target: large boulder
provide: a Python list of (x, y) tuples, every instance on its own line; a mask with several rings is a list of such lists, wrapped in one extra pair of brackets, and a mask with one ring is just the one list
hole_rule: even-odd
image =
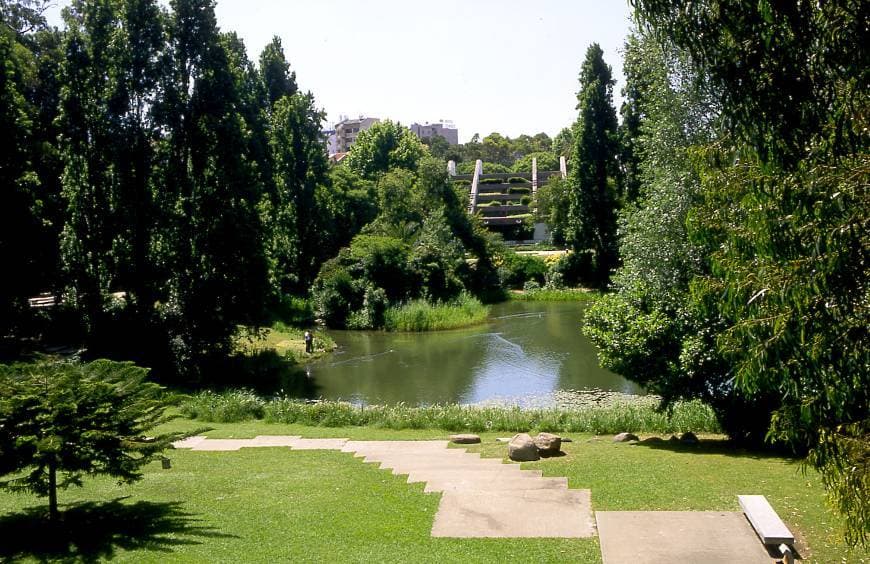
[(480, 436), (473, 434), (456, 434), (450, 436), (451, 442), (457, 444), (476, 444), (481, 442)]
[(541, 432), (534, 438), (534, 442), (541, 456), (552, 456), (556, 455), (560, 452), (562, 440), (560, 436), (549, 433)]
[(535, 461), (541, 459), (538, 450), (532, 437), (526, 433), (519, 433), (514, 436), (508, 445), (508, 455), (511, 460), (518, 461)]
[(613, 442), (621, 442), (638, 441), (638, 437), (634, 434), (626, 432), (625, 432), (614, 435)]

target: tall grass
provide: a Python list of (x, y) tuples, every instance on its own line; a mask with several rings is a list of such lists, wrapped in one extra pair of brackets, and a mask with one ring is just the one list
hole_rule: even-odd
[(536, 290), (521, 292), (510, 292), (510, 299), (516, 301), (582, 301), (595, 299), (599, 294), (595, 292), (584, 289), (550, 289), (542, 288)]
[(424, 300), (415, 300), (405, 304), (388, 308), (385, 312), (385, 329), (392, 331), (408, 331), (415, 332), (443, 330), (468, 326), (480, 323), (486, 320), (490, 309), (471, 295), (463, 294), (451, 302), (433, 304)]
[[(535, 430), (558, 432), (584, 432), (602, 434), (625, 432), (671, 433), (686, 431), (716, 433), (721, 431), (712, 409), (698, 401), (678, 402), (670, 412), (657, 411), (655, 405), (648, 401), (629, 401), (570, 408), (521, 409), (517, 407), (486, 407), (451, 404), (415, 407), (402, 404), (392, 405), (357, 406), (343, 402), (326, 401), (314, 403), (279, 397), (262, 402), (262, 418), (271, 423), (293, 423), (311, 426), (334, 427), (363, 426), (393, 429), (442, 429), (446, 431), (493, 432), (513, 432)], [(204, 393), (194, 397), (182, 406), (182, 414), (205, 421), (232, 422), (227, 417), (237, 416), (244, 420), (254, 417), (256, 406), (247, 401), (249, 392), (221, 394)], [(231, 409), (227, 404), (238, 401), (244, 405)]]
[(265, 413), (264, 408), (267, 402), (250, 390), (239, 389), (220, 392), (204, 391), (182, 400), (179, 406), (180, 413), (186, 417), (204, 421), (226, 423), (243, 421), (263, 418)]

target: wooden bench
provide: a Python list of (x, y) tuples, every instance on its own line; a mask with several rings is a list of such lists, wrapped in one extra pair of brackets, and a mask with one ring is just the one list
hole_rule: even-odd
[(794, 546), (794, 537), (763, 495), (738, 495), (738, 501), (744, 513), (764, 545), (781, 545)]

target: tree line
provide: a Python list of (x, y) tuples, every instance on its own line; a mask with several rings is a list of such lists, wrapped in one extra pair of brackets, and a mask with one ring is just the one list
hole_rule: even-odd
[(676, 399), (700, 398), (712, 406), (732, 440), (752, 444), (769, 443), (799, 454), (820, 472), (835, 506), (845, 518), (847, 541), (866, 544), (870, 519), (870, 375), (868, 266), (870, 262), (868, 126), (868, 37), (865, 5), (847, 0), (817, 4), (732, 1), (722, 3), (633, 0), (636, 28), (625, 43), (625, 100), (619, 127), (610, 111), (597, 111), (607, 77), (588, 57), (583, 67), (572, 177), (556, 196), (566, 202), (564, 238), (582, 243), (576, 250), (590, 252), (600, 280), (609, 280), (611, 290), (589, 310), (582, 329), (600, 349), (601, 364), (662, 395), (666, 406)]
[(47, 27), (38, 1), (4, 1), (0, 42), (3, 64), (1, 89), (3, 130), (11, 137), (1, 170), (6, 202), (1, 220), (0, 259), (7, 268), (0, 290), (3, 334), (27, 334), (32, 319), (26, 299), (44, 290), (62, 298), (63, 309), (73, 312), (65, 329), (82, 333), (93, 354), (108, 352), (135, 359), (163, 359), (176, 372), (200, 365), (204, 358), (227, 351), (238, 324), (261, 324), (281, 294), (306, 288), (316, 276), (318, 265), (346, 243), (335, 216), (343, 211), (331, 186), (320, 132), (323, 116), (311, 94), (300, 91), (277, 37), (261, 52), (258, 65), (251, 61), (239, 36), (218, 29), (211, 0), (177, 0), (165, 8), (154, 0), (97, 1), (74, 1), (63, 13), (64, 31)]

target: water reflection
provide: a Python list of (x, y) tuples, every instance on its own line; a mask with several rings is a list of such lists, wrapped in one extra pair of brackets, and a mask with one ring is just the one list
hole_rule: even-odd
[(469, 329), (435, 333), (413, 334), (338, 331), (330, 333), (340, 347), (334, 355), (307, 367), (311, 379), (324, 398), (349, 400), (359, 403), (394, 403), (425, 404), (455, 402), (474, 403), (496, 398), (521, 400), (528, 396), (545, 394), (562, 389), (595, 388), (640, 394), (640, 389), (623, 378), (598, 367), (594, 346), (578, 331), (584, 305), (577, 303), (536, 303), (510, 302), (493, 306), (490, 323)]

